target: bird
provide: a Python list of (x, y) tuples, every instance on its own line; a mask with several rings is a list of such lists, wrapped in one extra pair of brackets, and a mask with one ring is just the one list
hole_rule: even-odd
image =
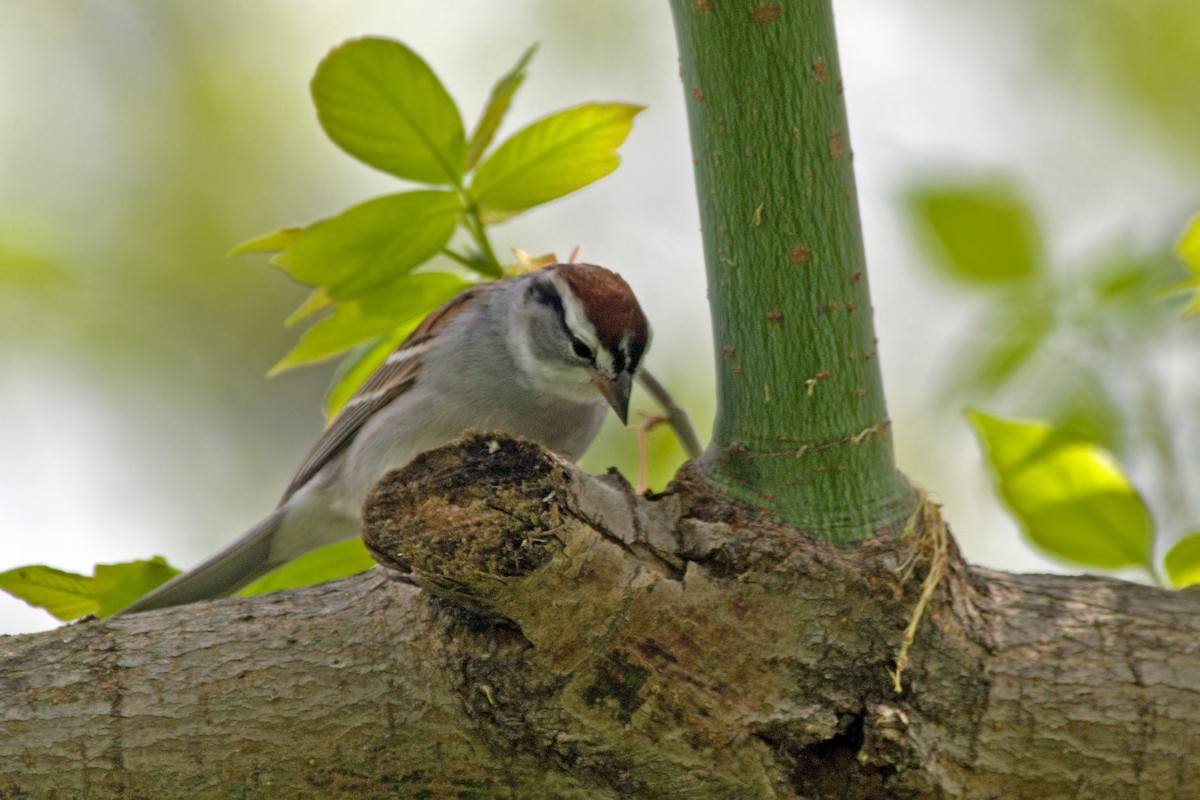
[(306, 552), (359, 535), (362, 506), (371, 487), (391, 469), (402, 467), (418, 454), (457, 439), (469, 429), (496, 431), (527, 438), (576, 461), (593, 440), (610, 407), (626, 425), (632, 383), (650, 343), (651, 328), (629, 284), (616, 273), (591, 263), (557, 263), (529, 273), (469, 287), (429, 314), (367, 379), (330, 422), (298, 468), (275, 510), (223, 551), (156, 588), (117, 613), (128, 614), (226, 596)]

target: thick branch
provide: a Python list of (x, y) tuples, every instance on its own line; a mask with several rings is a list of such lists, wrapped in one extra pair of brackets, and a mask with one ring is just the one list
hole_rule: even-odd
[(717, 356), (719, 411), (702, 473), (715, 486), (781, 520), (832, 541), (855, 541), (900, 526), (914, 508), (914, 496), (896, 469), (877, 355), (842, 84), (830, 0), (764, 4), (755, 0), (672, 0), (688, 111)]
[(890, 671), (919, 590), (920, 570), (901, 581), (897, 570), (919, 538), (896, 544), (882, 536), (847, 554), (781, 527), (751, 523), (746, 509), (712, 495), (703, 482), (685, 477), (661, 498), (636, 498), (615, 478), (593, 479), (529, 444), (482, 436), (426, 455), (384, 480), (368, 504), (367, 542), (393, 567), (412, 567), (412, 580), (451, 600), (438, 600), (375, 573), (309, 590), (199, 605), (0, 640), (0, 797), (203, 797), (453, 796), (468, 790), (481, 797), (1096, 797), (1200, 797), (1200, 598), (1103, 579), (1007, 575), (965, 567), (955, 556), (913, 644), (902, 695), (893, 692)]

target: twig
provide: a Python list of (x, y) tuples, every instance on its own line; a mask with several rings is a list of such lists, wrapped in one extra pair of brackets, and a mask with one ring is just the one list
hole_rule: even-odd
[(647, 369), (643, 368), (637, 372), (637, 380), (655, 400), (666, 413), (665, 417), (690, 459), (696, 459), (702, 454), (702, 448), (688, 415), (682, 408), (678, 406), (663, 385)]

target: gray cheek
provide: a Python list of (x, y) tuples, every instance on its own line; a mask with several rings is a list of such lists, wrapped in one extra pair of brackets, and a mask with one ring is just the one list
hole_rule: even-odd
[(545, 313), (535, 313), (528, 321), (532, 354), (537, 358), (544, 361), (568, 364), (568, 358), (564, 349), (565, 345), (564, 336), (557, 318)]

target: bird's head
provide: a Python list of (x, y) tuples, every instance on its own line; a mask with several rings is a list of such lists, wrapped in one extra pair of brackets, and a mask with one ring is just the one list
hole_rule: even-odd
[(547, 388), (564, 397), (579, 400), (591, 399), (597, 390), (625, 424), (627, 420), (632, 380), (648, 347), (651, 335), (648, 322), (631, 288), (619, 275), (602, 267), (586, 264), (554, 264), (522, 278), (529, 283), (524, 296), (530, 335), (528, 356), (534, 372)]

